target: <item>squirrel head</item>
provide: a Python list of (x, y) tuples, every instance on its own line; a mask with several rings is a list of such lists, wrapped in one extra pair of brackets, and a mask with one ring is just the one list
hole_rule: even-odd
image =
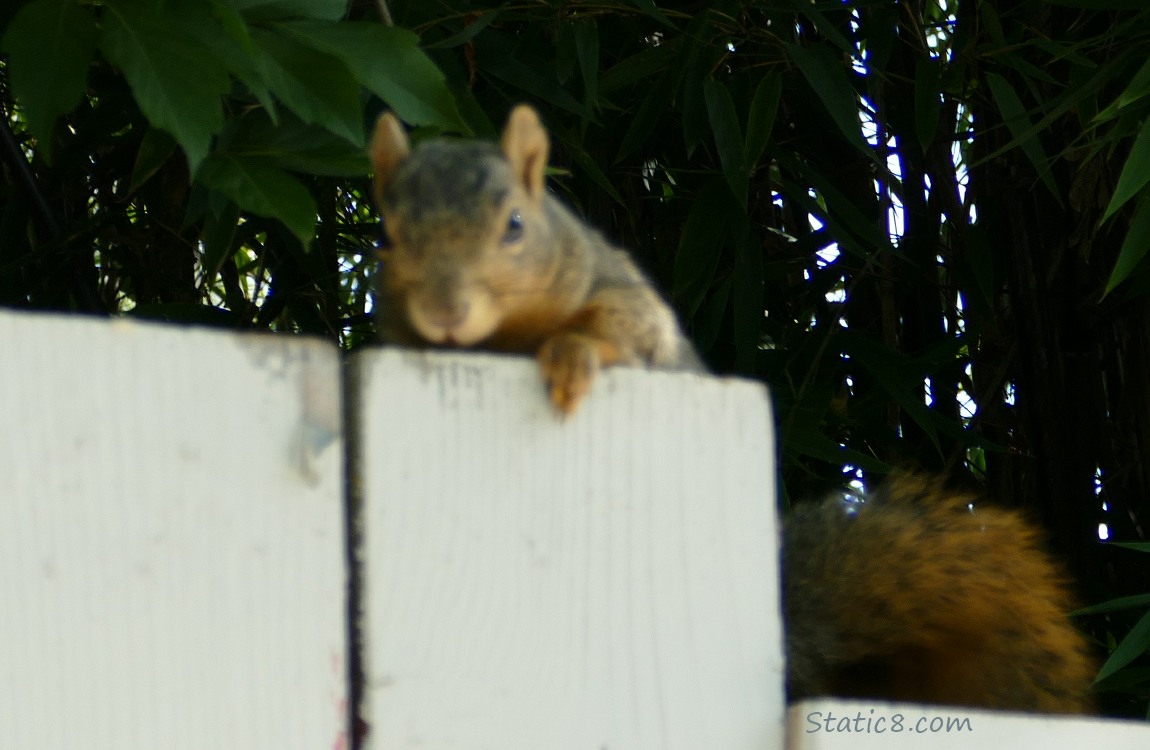
[(369, 150), (375, 174), (374, 197), (382, 219), (382, 288), (386, 313), (429, 343), (452, 346), (469, 346), (483, 342), (533, 306), (554, 281), (559, 253), (551, 239), (551, 223), (547, 215), (545, 177), (549, 146), (548, 136), (532, 107), (521, 105), (512, 110), (499, 145), (434, 138), (412, 148), (398, 120), (390, 112), (379, 116)]

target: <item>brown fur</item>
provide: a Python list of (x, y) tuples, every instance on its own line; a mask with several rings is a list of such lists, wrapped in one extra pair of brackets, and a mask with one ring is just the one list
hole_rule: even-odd
[(398, 121), (388, 112), (379, 117), (370, 150), (375, 176), (375, 196), (389, 243), (381, 249), (382, 277), (381, 332), (386, 339), (405, 345), (474, 347), (493, 351), (535, 354), (553, 403), (563, 414), (575, 411), (601, 366), (640, 365), (678, 369), (702, 369), (674, 314), (625, 252), (612, 246), (547, 193), (544, 180), (550, 142), (534, 110), (522, 105), (511, 112), (499, 149), (487, 144), (434, 140), (412, 150)]
[(837, 498), (799, 508), (784, 528), (784, 609), (787, 628), (788, 688), (793, 699), (822, 695), (875, 698), (1042, 712), (1090, 712), (1087, 690), (1096, 671), (1085, 640), (1065, 617), (1072, 604), (1066, 583), (1040, 545), (1037, 532), (1015, 513), (981, 505), (971, 509), (975, 496), (941, 490), (936, 479), (902, 475), (865, 503), (851, 505)]

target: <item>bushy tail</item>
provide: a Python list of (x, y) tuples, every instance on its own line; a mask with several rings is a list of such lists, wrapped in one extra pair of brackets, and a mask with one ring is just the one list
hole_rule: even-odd
[(785, 524), (783, 568), (788, 661), (788, 689), (793, 700), (821, 694), (1048, 712), (1088, 712), (1092, 706), (1086, 692), (1095, 671), (1085, 639), (1065, 617), (1072, 603), (1065, 580), (1040, 546), (1037, 532), (1013, 512), (973, 504), (975, 496), (943, 490), (936, 479), (902, 475), (865, 502), (831, 500), (799, 508)]

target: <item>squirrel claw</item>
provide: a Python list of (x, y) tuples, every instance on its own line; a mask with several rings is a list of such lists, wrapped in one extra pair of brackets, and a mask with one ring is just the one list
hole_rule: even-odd
[(556, 408), (565, 416), (572, 415), (583, 398), (588, 392), (600, 367), (600, 358), (596, 342), (588, 336), (572, 333), (564, 333), (547, 340), (539, 349), (538, 360), (550, 399)]

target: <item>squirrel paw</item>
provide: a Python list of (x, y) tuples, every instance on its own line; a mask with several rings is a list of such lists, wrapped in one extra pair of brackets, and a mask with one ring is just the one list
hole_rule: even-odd
[(598, 342), (590, 336), (576, 333), (563, 333), (546, 340), (539, 350), (537, 356), (550, 399), (556, 408), (566, 416), (571, 415), (588, 392), (600, 367), (601, 361)]

